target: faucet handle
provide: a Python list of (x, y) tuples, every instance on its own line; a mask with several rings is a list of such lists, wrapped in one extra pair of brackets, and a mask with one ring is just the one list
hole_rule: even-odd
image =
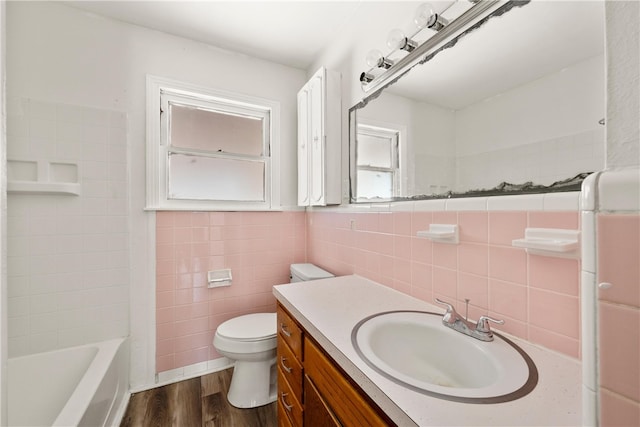
[(450, 313), (454, 313), (456, 312), (454, 307), (450, 304), (437, 298), (435, 298), (435, 302), (446, 307), (447, 309), (447, 314)]
[(491, 318), (491, 317), (482, 315), (478, 320), (476, 327), (476, 331), (481, 332), (487, 333), (490, 332), (489, 322), (495, 323), (496, 324), (500, 324), (500, 325), (505, 323), (504, 320), (500, 319), (501, 320)]
[(444, 306), (447, 308), (446, 312), (443, 317), (442, 321), (446, 324), (451, 324), (455, 323), (459, 316), (454, 307), (450, 304), (435, 297), (435, 301), (439, 304)]

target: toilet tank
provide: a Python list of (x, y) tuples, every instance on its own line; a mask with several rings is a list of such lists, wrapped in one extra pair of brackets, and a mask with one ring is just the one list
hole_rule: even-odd
[(334, 275), (320, 268), (313, 264), (307, 263), (303, 263), (299, 264), (292, 264), (290, 267), (290, 283), (314, 280), (326, 278), (334, 277)]

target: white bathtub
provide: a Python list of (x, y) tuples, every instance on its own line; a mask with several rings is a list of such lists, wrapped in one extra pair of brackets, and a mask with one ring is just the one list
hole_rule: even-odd
[(128, 344), (126, 339), (116, 339), (92, 344), (8, 359), (8, 422), (10, 426), (111, 426), (119, 423), (123, 411), (121, 407), (125, 402), (128, 395)]

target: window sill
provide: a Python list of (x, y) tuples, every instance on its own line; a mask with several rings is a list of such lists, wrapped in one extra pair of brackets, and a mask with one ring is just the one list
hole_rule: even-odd
[(286, 210), (281, 207), (271, 207), (260, 204), (252, 205), (253, 204), (230, 203), (186, 203), (182, 202), (178, 205), (168, 205), (146, 206), (143, 211), (206, 211), (210, 212), (215, 211), (259, 211), (268, 212), (281, 211)]

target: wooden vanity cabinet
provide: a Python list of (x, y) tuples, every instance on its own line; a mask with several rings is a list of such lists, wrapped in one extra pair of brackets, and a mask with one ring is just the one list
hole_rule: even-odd
[(335, 363), (313, 339), (279, 303), (278, 306), (278, 347), (277, 354), (278, 376), (278, 426), (306, 427), (343, 426), (347, 427), (378, 426), (395, 426), (386, 416), (340, 369)]

